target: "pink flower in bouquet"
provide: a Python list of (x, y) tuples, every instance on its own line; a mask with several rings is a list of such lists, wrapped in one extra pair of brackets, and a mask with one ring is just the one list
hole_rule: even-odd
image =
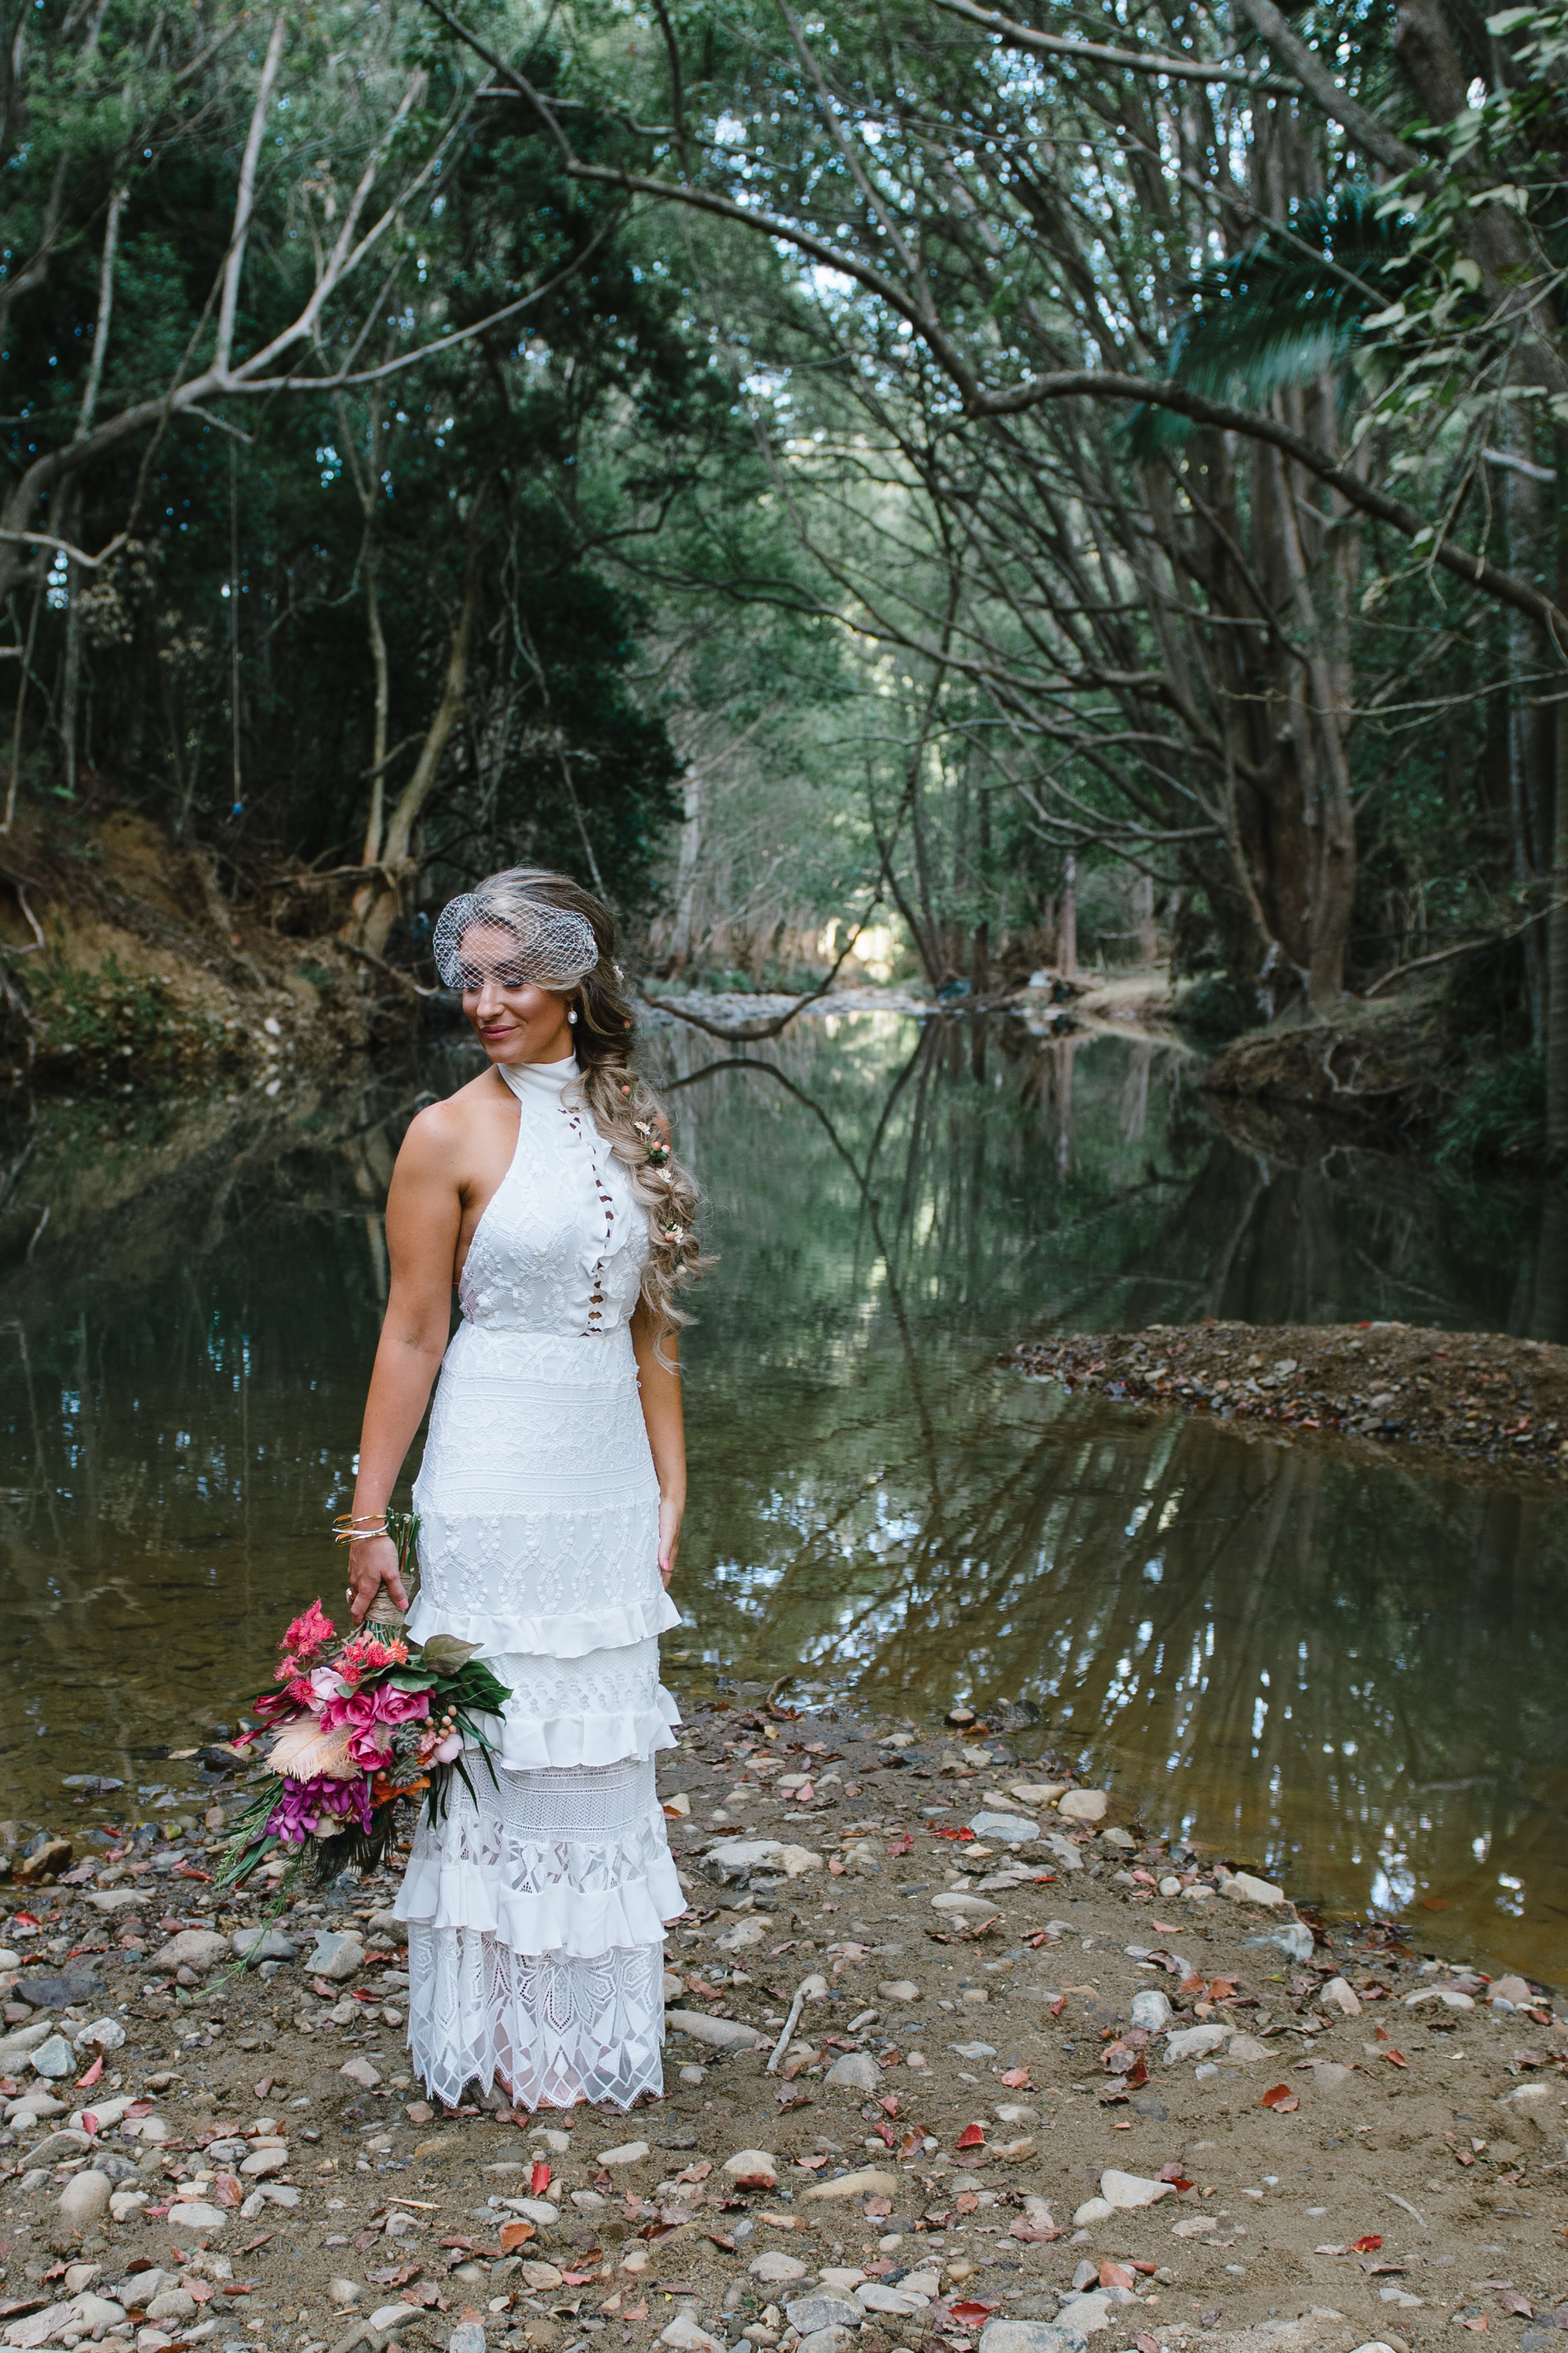
[(385, 1684), (372, 1691), (351, 1692), (331, 1699), (322, 1714), (323, 1726), (348, 1725), (364, 1731), (376, 1723), (389, 1726), (423, 1719), (429, 1715), (429, 1699), (426, 1692), (412, 1693)]
[(350, 1640), (340, 1654), (338, 1664), (342, 1672), (360, 1675), (393, 1665), (405, 1664), (408, 1657), (407, 1644), (398, 1638), (388, 1643), (373, 1635), (363, 1634)]
[(304, 1704), (319, 1714), (322, 1713), (327, 1704), (339, 1699), (350, 1687), (333, 1667), (321, 1666), (311, 1670), (306, 1680), (311, 1695)]
[(362, 1769), (352, 1757), (353, 1729), (346, 1727), (326, 1728), (310, 1715), (285, 1726), (279, 1734), (268, 1760), (272, 1771), (300, 1781), (323, 1777), (347, 1779)]
[(301, 1661), (320, 1651), (335, 1634), (334, 1624), (326, 1616), (318, 1599), (288, 1629), (282, 1641), (281, 1650)]
[(373, 1771), (384, 1764), (390, 1752), (393, 1739), (393, 1725), (383, 1722), (377, 1722), (354, 1732), (350, 1743), (350, 1754), (362, 1768)]

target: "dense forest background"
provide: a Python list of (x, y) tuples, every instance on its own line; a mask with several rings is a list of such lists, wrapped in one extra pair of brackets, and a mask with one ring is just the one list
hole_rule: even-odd
[(1202, 980), (1187, 1016), (1216, 1036), (1434, 973), (1492, 1089), (1568, 1143), (1568, 355), (1563, 328), (1568, 0), (1482, 17), (1468, 0), (1352, 0), (1281, 13), (1272, 0), (1136, 0), (1002, 15), (960, 0), (795, 10), (784, 1), (329, 1), (253, 10), (226, 0), (10, 0), (0, 70), (5, 273), (0, 278), (0, 692), (5, 837), (79, 853), (96, 809), (142, 811), (229, 905), (259, 894), (284, 932), (334, 937), (416, 974), (430, 909), (483, 871), (521, 859), (563, 864), (613, 897), (646, 966), (668, 977), (773, 983), (817, 974), (860, 921), (881, 926), (894, 968), (981, 994), (1040, 965), (1173, 959)]

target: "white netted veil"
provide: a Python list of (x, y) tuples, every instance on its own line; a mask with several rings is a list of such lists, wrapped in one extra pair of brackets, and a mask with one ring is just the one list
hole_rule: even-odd
[[(569, 989), (593, 971), (599, 962), (599, 946), (592, 925), (582, 913), (510, 894), (504, 903), (470, 892), (455, 897), (442, 911), (432, 934), (434, 959), (443, 986), (456, 989), (476, 989), (493, 976), (505, 987), (530, 983), (554, 991)], [(487, 941), (483, 954), (472, 941), (465, 950), (464, 936), (479, 926), (508, 935), (509, 945)]]

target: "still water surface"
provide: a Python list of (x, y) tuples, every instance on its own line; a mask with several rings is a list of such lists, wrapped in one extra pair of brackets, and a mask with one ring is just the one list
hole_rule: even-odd
[[(1149, 1820), (1283, 1874), (1301, 1895), (1410, 1916), (1425, 1942), (1568, 1979), (1563, 1594), (1568, 1585), (1568, 1508), (1550, 1498), (1348, 1461), (1026, 1383), (994, 1360), (1019, 1335), (1215, 1314), (1263, 1322), (1367, 1317), (1556, 1333), (1560, 1247), (1528, 1195), (1445, 1187), (1415, 1168), (1273, 1130), (1220, 1133), (1180, 1051), (1108, 1036), (1041, 1043), (1020, 1031), (868, 1017), (800, 1024), (774, 1045), (731, 1047), (678, 1029), (651, 1039), (721, 1256), (685, 1345), (692, 1494), (676, 1594), (689, 1615), (672, 1682), (802, 1680), (919, 1717), (963, 1699), (1034, 1702), (1041, 1721), (1017, 1745), (1085, 1760), (1142, 1799)], [(380, 1212), (395, 1145), (414, 1108), (477, 1066), (459, 1044), (273, 1103), (46, 1106), (16, 1131), (0, 1221), (0, 1560), (5, 1597), (0, 1739), (7, 1812), (68, 1818), (68, 1773), (113, 1774), (139, 1815), (189, 1782), (161, 1753), (236, 1720), (289, 1613), (342, 1585), (328, 1525), (344, 1505), (386, 1274)]]

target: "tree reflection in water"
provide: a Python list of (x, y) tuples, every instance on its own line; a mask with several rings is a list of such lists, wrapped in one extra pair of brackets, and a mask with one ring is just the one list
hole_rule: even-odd
[[(994, 1360), (1029, 1333), (1219, 1316), (1273, 1321), (1384, 1317), (1568, 1335), (1568, 1219), (1538, 1237), (1540, 1195), (1521, 1187), (1462, 1190), (1417, 1167), (1234, 1113), (1220, 1131), (1184, 1052), (1144, 1037), (1030, 1038), (1020, 1024), (804, 1020), (775, 1042), (735, 1048), (668, 1029), (653, 1037), (721, 1256), (686, 1345), (694, 1482), (677, 1593), (714, 1669), (744, 1679), (794, 1671), (910, 1714), (962, 1695), (1036, 1699), (1045, 1742), (1119, 1772), (1161, 1823), (1281, 1870), (1332, 1902), (1445, 1902), (1421, 1924), (1549, 1975), (1563, 1909), (1560, 1608), (1564, 1514), (1558, 1504), (1344, 1461), (1027, 1385)], [(342, 1583), (327, 1527), (344, 1503), (386, 1274), (380, 1212), (396, 1145), (414, 1108), (471, 1074), (472, 1050), (440, 1046), (399, 1067), (310, 1080), (294, 1097), (23, 1105), (0, 1183), (0, 1564), (7, 1601), (0, 1756), (14, 1811), (58, 1810), (63, 1774), (158, 1775), (152, 1751), (233, 1716), (267, 1673), (279, 1620)]]
[(1041, 1705), (1040, 1744), (1116, 1771), (1163, 1828), (1289, 1872), (1293, 1884), (1333, 1905), (1414, 1907), (1425, 1931), (1548, 1973), (1568, 1896), (1557, 1831), (1567, 1785), (1553, 1695), (1564, 1661), (1556, 1627), (1568, 1515), (1555, 1502), (1289, 1447), (1210, 1422), (1165, 1419), (1025, 1383), (993, 1363), (994, 1340), (1050, 1324), (1232, 1316), (1311, 1321), (1438, 1302), (1448, 1324), (1479, 1319), (1473, 1283), (1508, 1283), (1529, 1306), (1529, 1271), (1476, 1268), (1420, 1172), (1331, 1150), (1311, 1166), (1283, 1167), (1216, 1136), (1190, 1102), (1181, 1061), (1142, 1042), (1065, 1039), (985, 1064), (949, 1030), (888, 1038), (879, 1086), (853, 1083), (879, 1050), (862, 1025), (845, 1045), (807, 1036), (735, 1058), (676, 1040), (678, 1117), (711, 1193), (723, 1261), (688, 1349), (696, 1461), (689, 1556), (700, 1571), (685, 1594), (706, 1657), (742, 1680), (796, 1672), (900, 1713), (1008, 1696)]

